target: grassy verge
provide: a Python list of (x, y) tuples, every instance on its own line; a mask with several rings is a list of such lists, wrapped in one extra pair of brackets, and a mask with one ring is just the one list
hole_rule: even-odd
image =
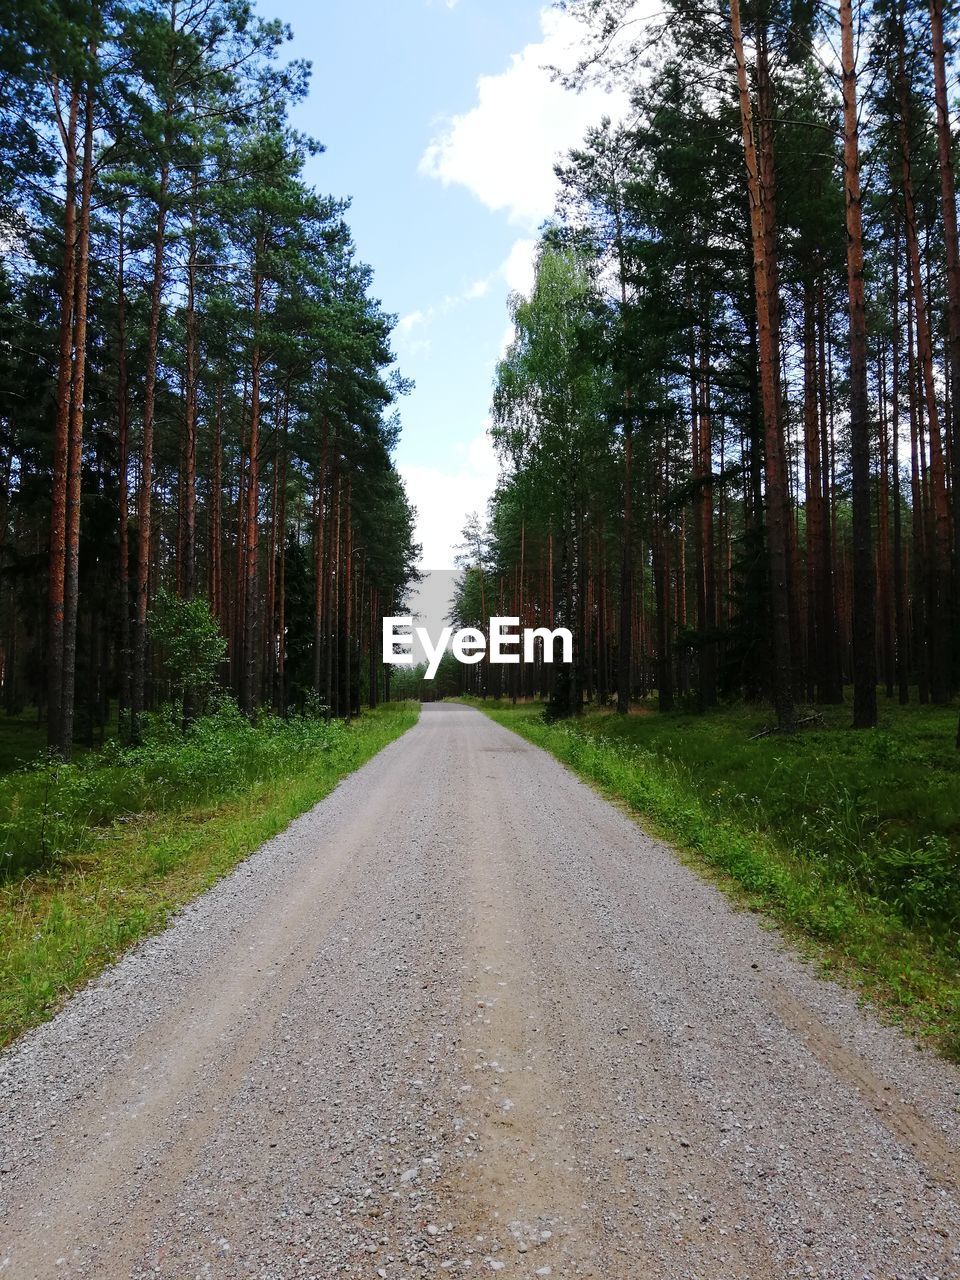
[[(320, 800), (341, 780), (416, 722), (418, 707), (408, 703), (387, 705), (347, 726), (319, 721), (268, 721), (253, 730), (229, 714), (202, 722), (186, 739), (162, 735), (137, 751), (86, 759), (74, 766), (33, 770), (4, 779), (0, 788), (0, 818), (7, 857), (7, 879), (0, 883), (0, 1046), (47, 1016), (64, 998), (139, 939), (163, 927), (171, 913), (230, 871), (239, 861)], [(40, 863), (26, 875), (13, 874), (14, 854), (22, 866), (39, 851)]]
[(767, 912), (810, 948), (827, 968), (861, 987), (865, 994), (912, 1030), (933, 1037), (947, 1055), (960, 1059), (960, 768), (953, 742), (955, 710), (912, 707), (885, 709), (882, 727), (868, 733), (849, 731), (849, 711), (831, 710), (823, 727), (788, 738), (750, 739), (763, 722), (756, 710), (737, 708), (702, 716), (641, 714), (623, 718), (596, 711), (575, 722), (545, 724), (537, 705), (476, 704), (492, 718), (544, 748), (611, 797), (623, 803), (746, 906)]

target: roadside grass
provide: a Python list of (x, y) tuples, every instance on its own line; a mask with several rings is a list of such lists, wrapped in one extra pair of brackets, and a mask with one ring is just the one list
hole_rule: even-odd
[(216, 882), (241, 860), (322, 799), (334, 786), (416, 722), (420, 709), (413, 703), (387, 704), (348, 725), (315, 719), (265, 720), (254, 730), (230, 710), (200, 722), (185, 738), (162, 731), (138, 750), (88, 757), (71, 766), (45, 765), (0, 780), (0, 829), (7, 858), (6, 879), (0, 882), (0, 1047), (50, 1014), (67, 995), (99, 972), (136, 941), (163, 928), (172, 913)]
[(954, 746), (956, 708), (883, 706), (877, 730), (850, 731), (848, 708), (826, 708), (822, 728), (750, 740), (767, 723), (761, 709), (739, 706), (699, 715), (686, 713), (616, 716), (607, 711), (590, 711), (578, 720), (546, 724), (539, 706), (471, 701), (493, 719), (547, 750), (610, 797), (622, 802), (748, 908), (769, 913), (796, 939), (810, 941), (821, 965), (852, 982), (889, 1014), (916, 1032), (933, 1038), (944, 1053), (960, 1061), (960, 755)]

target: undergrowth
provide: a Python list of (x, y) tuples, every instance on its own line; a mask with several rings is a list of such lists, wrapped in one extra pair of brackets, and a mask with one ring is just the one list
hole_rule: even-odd
[(108, 741), (102, 750), (69, 764), (45, 759), (0, 778), (0, 879), (8, 880), (55, 867), (57, 863), (87, 848), (105, 826), (149, 815), (182, 812), (236, 795), (262, 781), (290, 772), (303, 761), (327, 754), (345, 762), (351, 758), (363, 736), (351, 733), (340, 720), (325, 721), (321, 716), (262, 717), (256, 727), (241, 715), (232, 701), (226, 700), (215, 713), (198, 720), (184, 733), (170, 709), (150, 716), (142, 745), (125, 747), (116, 740)]

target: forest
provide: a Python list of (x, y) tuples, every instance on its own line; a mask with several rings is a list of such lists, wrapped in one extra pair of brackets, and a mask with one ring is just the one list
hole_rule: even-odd
[(577, 640), (573, 667), (530, 666), (505, 677), (484, 666), (459, 677), (469, 692), (546, 697), (555, 716), (568, 715), (592, 701), (627, 712), (632, 700), (655, 694), (658, 708), (704, 710), (728, 699), (770, 700), (781, 732), (852, 694), (852, 725), (876, 726), (879, 698), (946, 707), (960, 683), (960, 266), (950, 106), (955, 84), (953, 17), (939, 1), (878, 0), (868, 6), (771, 3), (671, 3), (664, 21), (637, 25), (634, 6), (619, 0), (571, 0), (564, 7), (582, 19), (583, 45), (570, 87), (596, 81), (630, 91), (631, 115), (618, 125), (602, 119), (558, 169), (561, 196), (540, 240), (533, 294), (512, 300), (513, 340), (499, 366), (494, 393), (494, 437), (506, 470), (487, 520), (472, 519), (465, 530), (456, 621), (475, 626), (493, 612), (572, 628)]
[(27, 0), (5, 8), (0, 25), (0, 685), (6, 715), (39, 714), (50, 751), (63, 759), (114, 732), (134, 746), (141, 740), (145, 715), (174, 701), (189, 725), (219, 688), (231, 691), (245, 716), (317, 707), (345, 719), (383, 694), (383, 668), (374, 659), (380, 614), (394, 610), (414, 572), (413, 513), (392, 460), (406, 384), (395, 368), (389, 340), (394, 321), (372, 293), (372, 272), (357, 257), (347, 220), (348, 201), (319, 193), (305, 178), (305, 165), (323, 146), (293, 128), (289, 112), (309, 91), (309, 65), (283, 56), (290, 31), (243, 0)]
[[(960, 1277), (960, 255), (955, 168), (960, 0), (338, 0), (60, 0), (0, 0), (0, 1273), (16, 1278), (475, 1277)], [(428, 576), (420, 541), (457, 561)], [(500, 624), (525, 639), (498, 653)], [(569, 60), (543, 65), (573, 31)], [(267, 6), (304, 21), (298, 38)], [(326, 194), (331, 171), (356, 192)]]
[(596, 83), (617, 89), (629, 113), (597, 122), (556, 167), (558, 203), (538, 235), (533, 289), (510, 297), (511, 335), (494, 370), (491, 418), (501, 475), (487, 512), (465, 517), (450, 625), (488, 632), (491, 616), (573, 633), (573, 662), (463, 665), (447, 653), (435, 677), (382, 663), (381, 619), (409, 612), (408, 589), (419, 576), (414, 514), (393, 459), (407, 390), (391, 347), (394, 324), (352, 242), (348, 200), (319, 193), (308, 178), (323, 147), (291, 123), (310, 86), (309, 66), (284, 55), (290, 31), (241, 0), (28, 0), (0, 20), (0, 928), (0, 1041), (249, 853), (416, 721), (413, 703), (465, 696), (630, 806), (655, 829), (717, 868), (775, 917), (829, 947), (899, 1009), (915, 1006), (938, 1032), (954, 1038), (960, 738), (960, 271), (951, 114), (956, 89), (955, 16), (937, 0), (828, 5), (679, 1), (642, 23), (631, 0), (569, 0), (560, 6), (579, 22), (578, 63), (560, 75), (570, 93)]

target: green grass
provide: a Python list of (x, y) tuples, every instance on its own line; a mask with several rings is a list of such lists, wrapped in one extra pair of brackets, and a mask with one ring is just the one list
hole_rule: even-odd
[(682, 713), (660, 716), (645, 706), (626, 719), (596, 710), (575, 721), (546, 724), (537, 705), (477, 704), (497, 721), (548, 750), (677, 845), (748, 907), (768, 912), (798, 938), (812, 941), (822, 963), (851, 981), (914, 1030), (933, 1036), (947, 1053), (960, 1058), (960, 754), (954, 748), (956, 709), (883, 706), (878, 730), (850, 731), (848, 708), (826, 709), (822, 728), (750, 740), (768, 721), (756, 708), (735, 707), (700, 716)]
[(229, 710), (199, 723), (185, 739), (158, 725), (157, 735), (136, 751), (111, 750), (69, 766), (45, 766), (0, 779), (0, 813), (8, 875), (0, 887), (0, 1046), (45, 1017), (71, 992), (141, 938), (162, 928), (172, 913), (232, 869), (242, 859), (323, 798), (341, 780), (414, 724), (419, 710), (413, 703), (389, 704), (347, 725), (308, 719), (266, 720), (254, 730)]

